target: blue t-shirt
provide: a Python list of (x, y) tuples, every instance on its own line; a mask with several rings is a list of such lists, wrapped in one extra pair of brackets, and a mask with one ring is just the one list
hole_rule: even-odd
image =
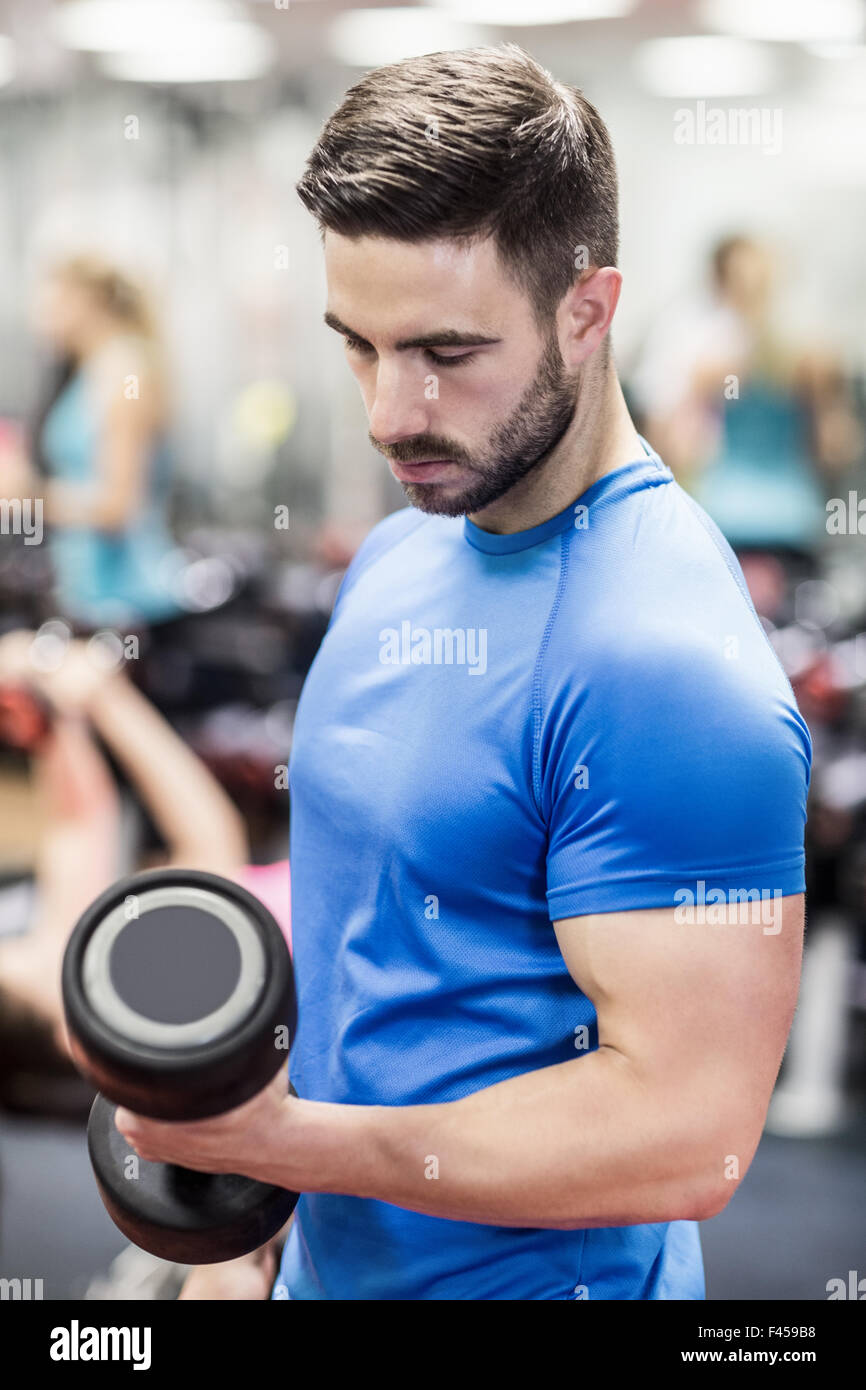
[[(383, 519), (366, 538), (344, 579), (328, 630), (300, 695), (290, 763), (292, 914), (300, 1016), (289, 1072), (300, 1096), (326, 1102), (401, 1106), (452, 1101), (516, 1075), (578, 1058), (598, 1046), (596, 1011), (566, 970), (551, 923), (571, 916), (676, 905), (679, 890), (804, 892), (804, 825), (812, 743), (785, 675), (753, 609), (736, 558), (716, 527), (645, 444), (648, 455), (601, 478), (557, 516), (517, 534), (491, 535), (464, 518), (433, 517), (407, 507)], [(444, 1219), (353, 1196), (309, 1193), (299, 1201), (272, 1297), (298, 1299), (702, 1299), (704, 1282), (698, 1227), (689, 1221), (600, 1229), (513, 1228)]]

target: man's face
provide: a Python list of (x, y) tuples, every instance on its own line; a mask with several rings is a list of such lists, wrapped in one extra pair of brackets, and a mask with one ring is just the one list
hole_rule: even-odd
[(388, 460), (410, 503), (425, 512), (451, 516), (477, 513), (498, 499), (544, 460), (567, 430), (576, 409), (578, 371), (566, 372), (553, 325), (546, 341), (540, 334), (528, 299), (504, 272), (490, 239), (466, 249), (447, 239), (415, 244), (383, 238), (349, 238), (327, 231), (325, 239), (325, 260), (329, 291), (328, 322), (346, 336), (346, 354), (360, 387), (370, 423), (370, 441)]

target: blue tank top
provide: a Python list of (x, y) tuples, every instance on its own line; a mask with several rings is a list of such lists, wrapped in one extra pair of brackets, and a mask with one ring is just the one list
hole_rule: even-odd
[(821, 540), (826, 517), (824, 492), (810, 457), (808, 413), (803, 405), (792, 393), (764, 380), (748, 381), (738, 399), (723, 401), (721, 431), (717, 453), (693, 484), (693, 495), (718, 525), (732, 546), (788, 545), (809, 550)]
[[(551, 923), (584, 914), (675, 906), (683, 886), (701, 879), (712, 889), (804, 892), (804, 826), (812, 742), (784, 673), (755, 613), (738, 562), (716, 528), (646, 445), (648, 455), (601, 478), (559, 515), (518, 534), (491, 535), (464, 518), (433, 517), (407, 507), (384, 519), (365, 539), (344, 579), (329, 627), (301, 692), (289, 762), (293, 946), (299, 996), (299, 1026), (290, 1057), (291, 1080), (302, 1098), (337, 1103), (402, 1106), (453, 1101), (511, 1077), (576, 1058), (576, 1028), (598, 1047), (597, 1013), (565, 966)], [(704, 1283), (698, 1225), (685, 1220), (608, 1229), (511, 1228), (443, 1219), (352, 1195), (303, 1194), (299, 1201), (272, 1297), (306, 1300), (703, 1299)], [(589, 784), (576, 792), (575, 771), (590, 768)]]
[[(56, 590), (64, 615), (86, 624), (112, 626), (164, 620), (184, 611), (171, 592), (171, 569), (177, 549), (163, 520), (162, 508), (171, 465), (164, 442), (154, 449), (142, 507), (122, 531), (111, 532), (90, 526), (64, 526), (52, 529), (51, 542)], [(76, 372), (52, 405), (43, 425), (42, 448), (52, 476), (67, 483), (92, 484), (100, 445), (100, 421), (89, 392), (85, 373)]]

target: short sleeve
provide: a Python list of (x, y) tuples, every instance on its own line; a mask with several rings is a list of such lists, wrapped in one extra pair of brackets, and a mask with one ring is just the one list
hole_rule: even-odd
[(699, 645), (685, 650), (673, 637), (670, 641), (638, 642), (615, 648), (609, 643), (570, 670), (561, 670), (549, 689), (539, 743), (538, 784), (548, 828), (547, 897), (551, 921), (586, 914), (669, 906), (682, 902), (682, 889), (695, 893), (772, 892), (782, 896), (805, 891), (804, 829), (811, 762), (811, 740), (786, 679), (771, 649), (758, 661), (726, 660), (723, 653)]

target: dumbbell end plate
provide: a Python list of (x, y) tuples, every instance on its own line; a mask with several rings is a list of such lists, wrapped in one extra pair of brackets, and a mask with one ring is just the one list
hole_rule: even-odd
[(290, 1217), (298, 1199), (297, 1193), (236, 1174), (205, 1174), (176, 1166), (139, 1159), (119, 1132), (114, 1121), (116, 1106), (99, 1094), (91, 1109), (87, 1134), (89, 1154), (102, 1201), (116, 1226), (129, 1241), (159, 1258), (178, 1263), (194, 1265), (221, 1262), (255, 1251), (273, 1237)]
[[(112, 885), (82, 914), (67, 943), (62, 970), (62, 989), (67, 1027), (75, 1060), (103, 1094), (139, 1113), (167, 1120), (200, 1119), (234, 1108), (258, 1092), (283, 1067), (297, 1018), (291, 957), (281, 930), (266, 907), (239, 884), (213, 874), (179, 867), (137, 873)], [(137, 909), (127, 921), (130, 903)]]

